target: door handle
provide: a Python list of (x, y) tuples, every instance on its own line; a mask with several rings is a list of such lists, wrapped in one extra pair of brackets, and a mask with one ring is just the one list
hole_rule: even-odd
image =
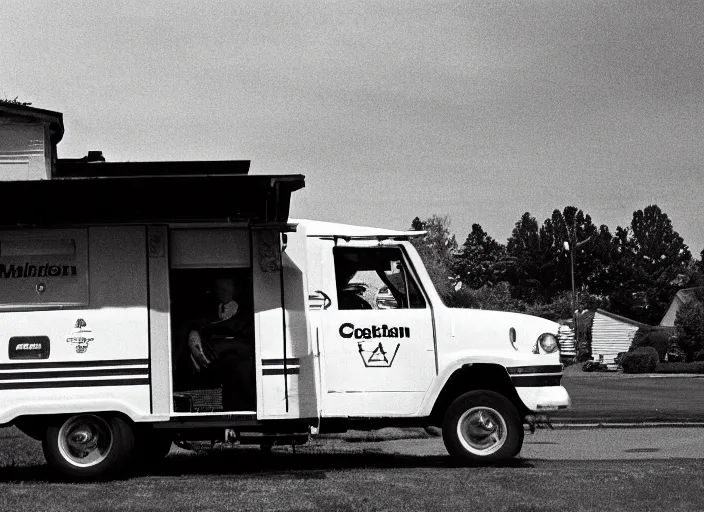
[(323, 308), (324, 310), (328, 309), (331, 305), (331, 300), (329, 296), (327, 294), (320, 290), (316, 290), (315, 292), (320, 294), (323, 296), (324, 302)]

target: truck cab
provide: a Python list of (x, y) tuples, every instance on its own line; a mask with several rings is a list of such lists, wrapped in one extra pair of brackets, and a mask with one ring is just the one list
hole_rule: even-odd
[[(179, 175), (157, 173), (135, 176), (133, 170), (98, 163), (104, 176), (98, 180), (78, 175), (40, 182), (0, 183), (9, 200), (0, 206), (0, 340), (7, 348), (0, 351), (0, 425), (12, 424), (41, 441), (49, 464), (76, 480), (114, 474), (140, 458), (164, 456), (173, 442), (201, 439), (270, 445), (277, 442), (299, 443), (312, 434), (389, 426), (441, 426), (447, 450), (459, 463), (515, 457), (522, 447), (525, 423), (570, 404), (561, 379), (556, 323), (520, 314), (448, 308), (444, 305), (411, 241), (418, 233), (287, 218), (290, 194), (304, 185), (302, 175), (256, 176), (201, 171), (206, 164), (188, 164)], [(194, 208), (194, 199), (207, 198), (206, 207)]]

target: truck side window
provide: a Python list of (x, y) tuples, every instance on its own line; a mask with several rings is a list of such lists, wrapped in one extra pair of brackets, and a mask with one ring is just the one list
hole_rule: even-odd
[(337, 247), (333, 249), (338, 303), (338, 310), (352, 310), (371, 309), (375, 310), (398, 309), (417, 309), (426, 307), (424, 298), (415, 280), (409, 271), (400, 248), (359, 248)]

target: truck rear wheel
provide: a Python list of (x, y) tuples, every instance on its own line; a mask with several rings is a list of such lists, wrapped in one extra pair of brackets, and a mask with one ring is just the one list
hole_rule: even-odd
[(65, 476), (75, 480), (86, 480), (110, 477), (119, 473), (129, 461), (134, 451), (135, 437), (131, 425), (119, 416), (91, 414), (79, 414), (67, 418), (62, 422), (49, 426), (43, 441), (43, 449), (45, 457), (50, 466)]
[(523, 425), (517, 410), (509, 400), (497, 393), (489, 391), (472, 391), (459, 396), (449, 407), (444, 418), (442, 431), (444, 443), (449, 453), (457, 462), (465, 464), (475, 462), (504, 460), (514, 457), (522, 447), (524, 435)]

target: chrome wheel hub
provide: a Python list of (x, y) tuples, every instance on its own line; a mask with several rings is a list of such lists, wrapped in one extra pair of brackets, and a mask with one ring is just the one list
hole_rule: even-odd
[(457, 430), (458, 438), (465, 449), (474, 454), (484, 456), (489, 455), (499, 450), (504, 444), (507, 438), (507, 425), (503, 418), (496, 410), (489, 407), (481, 406), (471, 408), (462, 414), (457, 424)]
[(113, 444), (113, 437), (110, 427), (104, 419), (94, 415), (82, 415), (72, 417), (64, 423), (59, 432), (58, 448), (63, 458), (72, 465), (79, 467), (87, 467), (95, 465), (103, 461), (111, 451)]

